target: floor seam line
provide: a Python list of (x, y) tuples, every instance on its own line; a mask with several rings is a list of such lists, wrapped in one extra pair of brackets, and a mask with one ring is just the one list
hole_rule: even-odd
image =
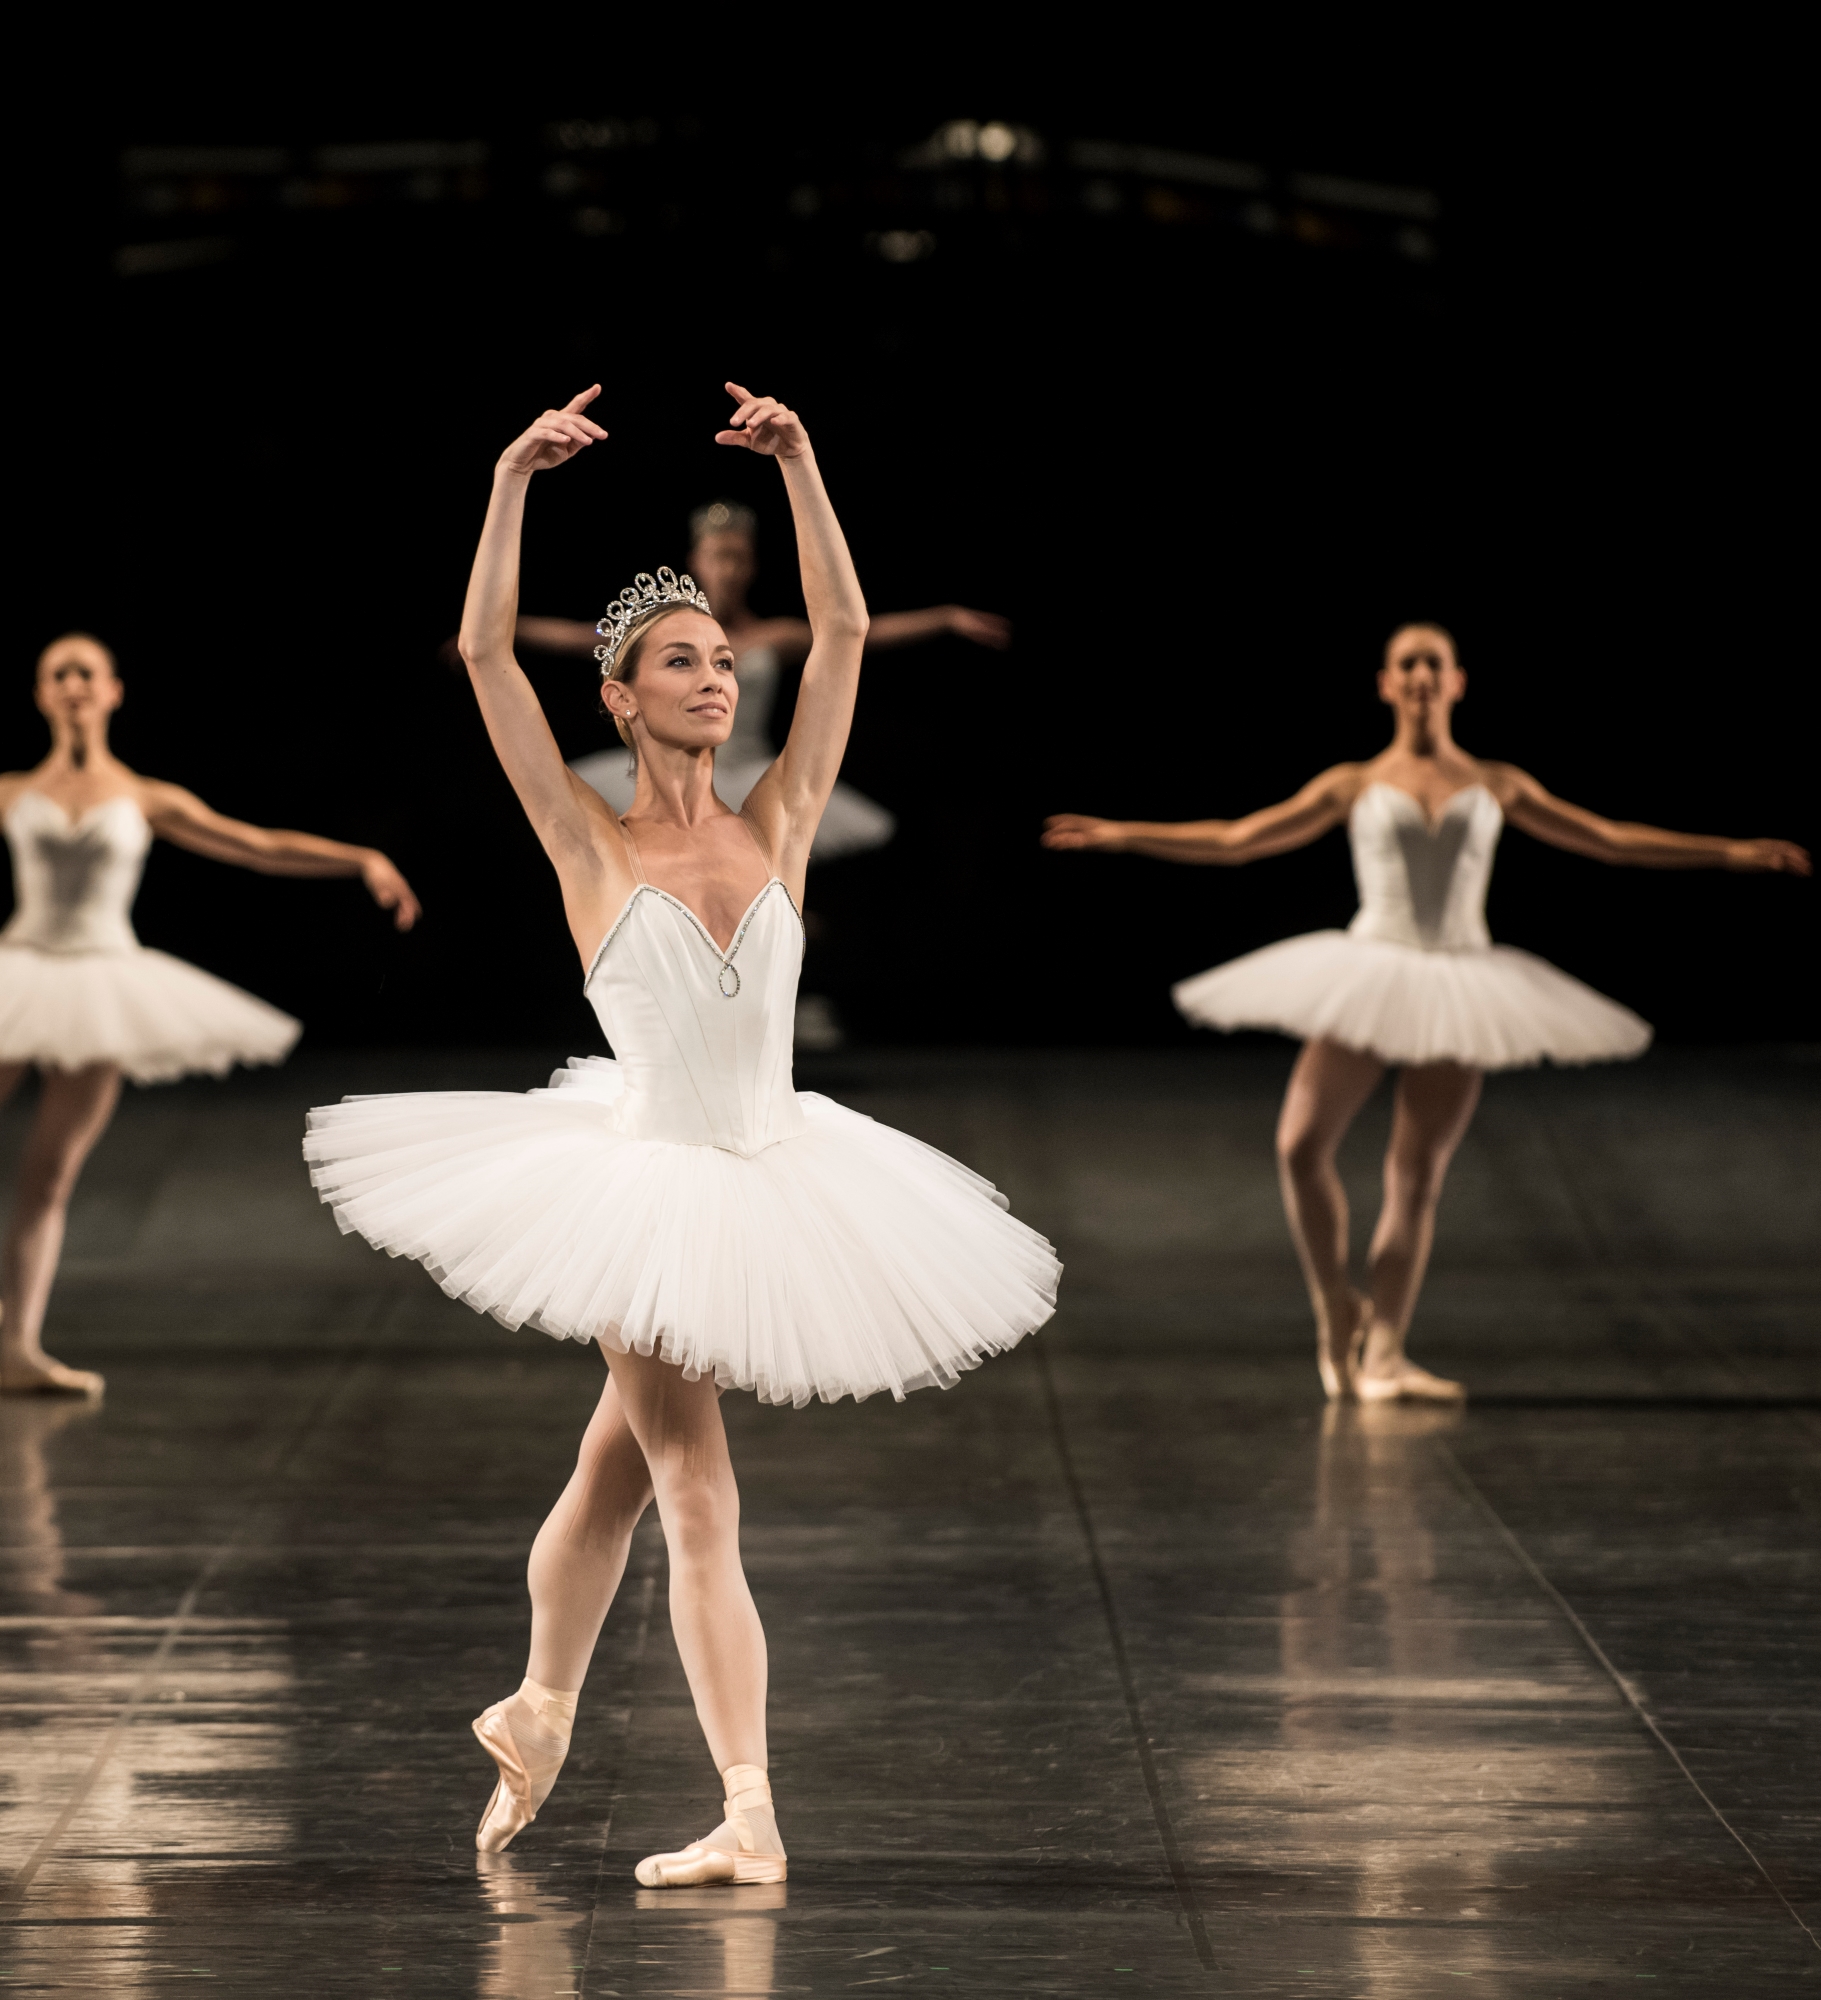
[(1821, 1941), (1788, 1898), (1748, 1841), (1733, 1825), (1705, 1789), (1626, 1677), (1621, 1674), (1559, 1588), (1552, 1582), (1444, 1441), (1437, 1439), (1433, 1443), (1460, 1492), (1483, 1514), (1535, 1583), (1554, 1604), (1635, 1715), (1721, 1827), (1741, 1849), (1799, 1929), (1820, 1952)]
[(1204, 1969), (1213, 1974), (1218, 1968), (1164, 1799), (1111, 1586), (1088, 1505), (1069, 1447), (1059, 1399), (1045, 1349), (1034, 1341), (1033, 1350), (1044, 1392), (1057, 1456), (1085, 1543), (1100, 1600), (1142, 1775), (1168, 1870), (1197, 1955)]
[(124, 1733), (156, 1683), (201, 1594), (230, 1552), (232, 1542), (221, 1544), (204, 1564), (169, 1618), (164, 1635), (98, 1747), (83, 1778), (58, 1817), (0, 1893), (0, 1903), (21, 1900), (89, 1798)]

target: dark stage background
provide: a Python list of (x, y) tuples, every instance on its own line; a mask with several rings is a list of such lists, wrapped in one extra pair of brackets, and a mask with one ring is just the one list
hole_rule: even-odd
[[(73, 625), (115, 644), (129, 688), (117, 749), (232, 813), (385, 845), (424, 895), (422, 930), (399, 940), (352, 885), (264, 881), (160, 848), (138, 908), (140, 934), (302, 1014), (317, 1042), (595, 1042), (551, 880), (438, 645), (452, 632), (493, 455), (536, 410), (598, 377), (612, 444), (534, 486), (524, 607), (589, 618), (636, 569), (682, 561), (687, 508), (720, 493), (750, 499), (764, 519), (762, 610), (798, 602), (776, 471), (713, 446), (729, 374), (804, 411), (876, 609), (958, 600), (1009, 613), (1018, 643), (1005, 657), (948, 642), (875, 660), (846, 775), (900, 816), (895, 845), (814, 874), (812, 976), (866, 1042), (1143, 1043), (1180, 1039), (1169, 980), (1352, 909), (1344, 838), (1239, 872), (1043, 855), (1034, 836), (1051, 809), (1167, 817), (1243, 811), (1384, 740), (1371, 677), (1388, 628), (1418, 615), (1454, 626), (1473, 682), (1457, 734), (1602, 811), (1695, 829), (1815, 839), (1785, 504), (1761, 456), (1787, 424), (1789, 277), (1775, 195), (1750, 157), (1578, 122), (1555, 105), (1511, 121), (1300, 117), (1217, 103), (1148, 110), (969, 87), (858, 115), (643, 111), (634, 94), (565, 87), (539, 116), (127, 112), (47, 146), (30, 201), (38, 281), (13, 436), (29, 470), (0, 756), (27, 765), (44, 741), (27, 693), (35, 649)], [(1494, 888), (1493, 928), (1640, 1009), (1672, 1040), (1813, 1038), (1812, 886), (1786, 880), (1610, 871), (1509, 837)], [(589, 665), (529, 660), (568, 755), (602, 742)]]

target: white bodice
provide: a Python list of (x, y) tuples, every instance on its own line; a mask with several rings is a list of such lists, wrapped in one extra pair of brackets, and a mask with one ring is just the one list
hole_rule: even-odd
[(746, 1157), (805, 1130), (804, 1116), (792, 1086), (794, 1007), (804, 941), (802, 922), (782, 882), (773, 877), (749, 906), (724, 955), (696, 914), (678, 899), (647, 883), (637, 887), (594, 956), (584, 987), (619, 1064), (624, 1088), (616, 1109), (620, 1128), (627, 1137), (714, 1147)]
[(1480, 950), (1492, 943), (1483, 912), (1504, 815), (1492, 793), (1484, 785), (1472, 784), (1451, 795), (1432, 824), (1419, 800), (1395, 787), (1374, 781), (1357, 798), (1349, 818), (1349, 835), (1360, 907), (1348, 930), (1354, 935), (1435, 951)]
[(139, 946), (129, 918), (153, 835), (136, 802), (123, 796), (107, 800), (72, 820), (60, 805), (39, 791), (25, 790), (7, 812), (4, 825), (13, 865), (16, 911), (0, 936), (0, 942), (67, 954), (132, 951)]
[(727, 743), (721, 748), (716, 762), (730, 764), (758, 759), (768, 764), (776, 754), (770, 733), (770, 722), (776, 701), (782, 665), (776, 650), (766, 644), (750, 648), (736, 660), (736, 676), (739, 692), (732, 728)]

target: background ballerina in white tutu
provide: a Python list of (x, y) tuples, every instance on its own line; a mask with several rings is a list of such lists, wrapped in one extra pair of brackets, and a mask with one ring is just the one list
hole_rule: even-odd
[[(769, 729), (783, 669), (805, 660), (813, 640), (810, 622), (793, 616), (764, 617), (752, 611), (747, 598), (758, 571), (756, 512), (741, 502), (721, 500), (698, 508), (690, 516), (686, 567), (708, 598), (711, 611), (733, 648), (741, 695), (732, 733), (715, 760), (715, 790), (736, 811), (777, 754)], [(1011, 644), (1011, 624), (1001, 616), (958, 605), (872, 615), (865, 641), (866, 653), (894, 649), (948, 635), (1001, 651)], [(892, 840), (896, 823), (891, 812), (846, 784), (837, 781), (814, 839), (810, 860), (820, 862), (877, 848)], [(539, 649), (592, 656), (600, 640), (592, 623), (529, 614), (518, 617), (516, 631), (519, 642)], [(636, 788), (624, 751), (609, 748), (575, 760), (571, 767), (618, 812), (630, 810)]]
[(531, 1637), (525, 1681), (473, 1724), (499, 1775), (475, 1838), (484, 1851), (504, 1849), (535, 1817), (563, 1765), (582, 1687), (639, 1518), (655, 1496), (669, 1555), (672, 1629), (724, 1792), (724, 1818), (706, 1838), (637, 1865), (647, 1887), (784, 1880), (787, 1864), (773, 1809), (766, 1744), (766, 1640), (739, 1560), (739, 1501), (717, 1395), (730, 1386), (791, 1404), (943, 1385), (1040, 1326), (1054, 1310), (1055, 1256), (976, 1175), (925, 1145), (792, 1085), (791, 1052), (805, 871), (848, 739), (868, 621), (860, 587), (801, 420), (778, 403), (728, 383), (737, 410), (716, 441), (776, 459), (796, 523), (810, 643), (788, 742), (732, 809), (716, 791), (716, 753), (733, 739), (743, 698), (732, 639), (689, 576), (641, 574), (603, 619), (601, 700), (637, 766), (636, 790), (623, 818), (566, 765), (513, 650), (522, 516), (529, 479), (604, 440), (587, 391), (539, 419), (499, 459), (459, 642), (495, 749), (557, 874), (588, 993), (615, 1057), (574, 1059), (544, 1091), (425, 1093), (353, 1100), (312, 1112), (305, 1154), (342, 1227), (425, 1264), (447, 1291), (510, 1325), (599, 1344), (610, 1372), (569, 1482), (530, 1553)]
[[(1450, 717), (1467, 684), (1447, 631), (1425, 624), (1403, 627), (1390, 638), (1377, 688), (1396, 719), (1391, 745), (1375, 759), (1325, 770), (1288, 801), (1237, 819), (1161, 824), (1062, 814), (1048, 818), (1042, 842), (1054, 850), (1129, 853), (1194, 864), (1232, 866), (1299, 848), (1347, 822), (1362, 907), (1349, 928), (1289, 939), (1177, 984), (1173, 998), (1190, 1021), (1218, 1029), (1271, 1028), (1303, 1039), (1283, 1106), (1276, 1141), (1284, 1205), (1315, 1309), (1320, 1373), (1329, 1398), (1453, 1400), (1466, 1391), (1409, 1361), (1404, 1346), (1429, 1255), (1442, 1182), (1479, 1099), (1483, 1073), (1548, 1060), (1569, 1065), (1637, 1056), (1652, 1034), (1640, 1018), (1526, 952), (1491, 945), (1483, 910), (1498, 836), (1507, 822), (1559, 848), (1617, 865), (1810, 873), (1809, 855), (1788, 841), (1691, 835), (1610, 820), (1556, 798), (1522, 769), (1472, 757), (1453, 742)], [(1399, 1069), (1380, 1211), (1370, 1243), (1363, 1296), (1350, 1280), (1347, 1202), (1334, 1159), (1352, 1121), (1389, 1067)]]
[(49, 645), (38, 662), (35, 695), (53, 736), (50, 754), (32, 771), (0, 775), (0, 809), (13, 863), (16, 911), (0, 937), (0, 1103), (34, 1065), (43, 1077), (39, 1102), (22, 1157), (5, 1241), (0, 1326), (0, 1392), (96, 1394), (104, 1387), (99, 1374), (65, 1366), (42, 1349), (42, 1328), (64, 1237), (67, 1206), (85, 1160), (109, 1124), (125, 1076), (143, 1084), (283, 1060), (302, 1029), (290, 1016), (181, 960), (138, 944), (129, 916), (152, 837), (271, 875), (358, 876), (404, 931), (420, 912), (408, 884), (384, 853), (308, 834), (259, 828), (218, 814), (181, 786), (141, 777), (108, 750), (108, 724), (125, 693), (111, 651), (88, 634), (69, 634)]
[[(736, 812), (777, 754), (770, 728), (785, 667), (803, 662), (812, 644), (810, 622), (793, 616), (763, 617), (753, 611), (747, 598), (758, 572), (758, 516), (739, 501), (719, 500), (694, 510), (690, 518), (687, 570), (705, 592), (713, 615), (733, 646), (741, 694), (732, 733), (715, 760), (716, 794)], [(864, 645), (868, 655), (951, 635), (999, 651), (1011, 645), (1011, 625), (999, 615), (952, 604), (873, 615)], [(812, 865), (881, 848), (895, 837), (896, 819), (888, 809), (844, 782), (835, 783), (809, 856)], [(632, 805), (635, 782), (625, 752), (610, 747), (575, 759), (571, 767), (619, 813)], [(524, 614), (516, 624), (519, 642), (546, 650), (592, 655), (599, 639), (592, 624)], [(834, 1005), (825, 994), (799, 994), (795, 1042), (801, 1050), (839, 1047), (844, 1035)]]

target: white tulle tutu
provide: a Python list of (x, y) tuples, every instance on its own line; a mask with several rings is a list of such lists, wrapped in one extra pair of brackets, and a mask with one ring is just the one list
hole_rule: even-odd
[(988, 1182), (929, 1146), (810, 1092), (795, 1094), (807, 1129), (746, 1156), (714, 1146), (627, 1137), (618, 1127), (623, 1072), (614, 1060), (581, 1057), (532, 1093), (429, 1093), (352, 1099), (311, 1112), (304, 1153), (341, 1229), (424, 1264), (446, 1292), (508, 1325), (656, 1356), (771, 1402), (794, 1404), (950, 1385), (988, 1355), (1008, 1349), (1053, 1314), (1059, 1267), (1046, 1241), (1010, 1215)]
[(1394, 1066), (1451, 1061), (1489, 1071), (1529, 1066), (1545, 1061), (1573, 1065), (1636, 1057), (1652, 1040), (1650, 1024), (1529, 952), (1493, 945), (1476, 949), (1434, 950), (1332, 930), (1292, 937), (1185, 980), (1173, 987), (1174, 1003), (1191, 1022), (1219, 1030), (1270, 1029), (1303, 1039), (1325, 1038), (1375, 1055)]
[(141, 946), (106, 952), (58, 952), (0, 941), (0, 1060), (71, 1069), (111, 1061), (138, 1083), (164, 1082), (188, 1074), (224, 1075), (234, 1065), (276, 1064), (286, 1057), (302, 1031), (299, 1021), (176, 957)]

